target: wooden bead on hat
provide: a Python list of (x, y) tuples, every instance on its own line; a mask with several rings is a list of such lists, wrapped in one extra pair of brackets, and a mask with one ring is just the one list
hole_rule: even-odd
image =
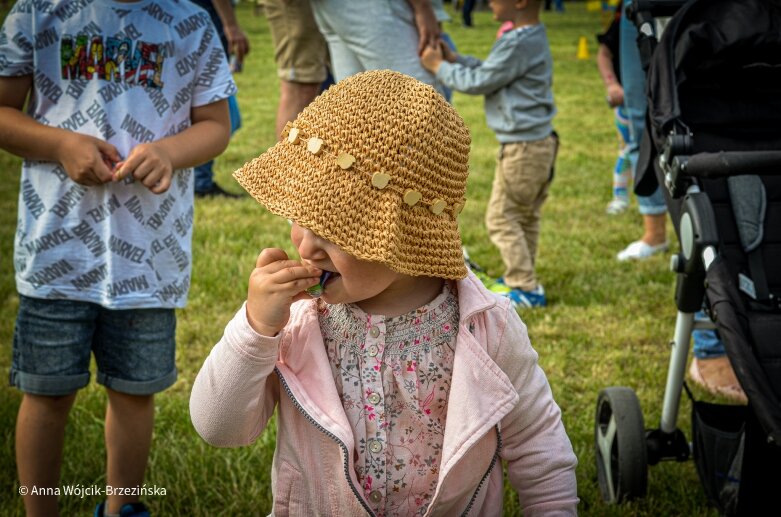
[(416, 205), (422, 198), (421, 193), (414, 190), (408, 189), (403, 196), (403, 200), (407, 205), (412, 206)]
[(313, 154), (316, 155), (320, 154), (323, 149), (324, 144), (323, 140), (315, 137), (311, 137), (307, 143), (307, 150)]
[(391, 179), (389, 175), (381, 172), (377, 172), (372, 175), (371, 181), (373, 186), (379, 189), (383, 189), (387, 186)]

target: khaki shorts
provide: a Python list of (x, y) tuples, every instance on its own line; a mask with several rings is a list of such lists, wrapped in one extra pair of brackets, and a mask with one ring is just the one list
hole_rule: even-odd
[(263, 0), (258, 2), (262, 5), (269, 24), (274, 48), (278, 77), (284, 81), (304, 83), (321, 83), (326, 79), (327, 45), (319, 31), (313, 16), (309, 0)]

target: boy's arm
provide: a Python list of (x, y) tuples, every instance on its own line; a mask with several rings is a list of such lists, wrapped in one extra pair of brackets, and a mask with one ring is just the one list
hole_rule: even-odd
[(0, 77), (0, 147), (22, 158), (60, 163), (73, 181), (87, 186), (104, 184), (112, 179), (111, 164), (120, 160), (119, 153), (113, 145), (101, 139), (60, 128), (48, 126), (38, 122), (22, 111), (26, 100), (32, 86), (32, 75), (11, 77)]
[(440, 67), (443, 62), (456, 63), (472, 68), (480, 66), (483, 63), (478, 59), (474, 57), (461, 55), (452, 51), (448, 45), (440, 41), (440, 45), (427, 47), (421, 52), (421, 62), (422, 66), (433, 74), (437, 74)]
[(525, 61), (520, 53), (516, 51), (516, 47), (501, 40), (494, 47), (484, 62), (459, 56), (456, 64), (442, 61), (436, 70), (436, 77), (446, 86), (454, 90), (469, 94), (478, 95), (490, 94), (505, 86), (519, 77), (524, 73)]
[(230, 120), (227, 100), (223, 99), (214, 103), (192, 108), (191, 113), (192, 125), (179, 133), (154, 142), (141, 144), (133, 148), (125, 161), (119, 166), (115, 176), (117, 180), (130, 174), (153, 192), (157, 194), (163, 193), (169, 188), (174, 170), (198, 165), (206, 162), (219, 155), (228, 145), (230, 134)]

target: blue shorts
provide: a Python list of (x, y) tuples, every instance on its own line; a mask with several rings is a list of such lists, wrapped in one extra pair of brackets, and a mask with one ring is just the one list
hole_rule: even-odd
[(175, 361), (175, 339), (176, 317), (174, 309), (148, 309), (110, 310), (93, 303), (77, 301), (36, 299), (21, 295), (13, 341), (13, 355), (9, 383), (26, 393), (51, 396), (68, 395), (89, 384), (90, 354), (94, 354), (98, 369), (97, 382), (118, 392), (134, 395), (149, 395), (162, 391), (174, 383), (177, 377)]

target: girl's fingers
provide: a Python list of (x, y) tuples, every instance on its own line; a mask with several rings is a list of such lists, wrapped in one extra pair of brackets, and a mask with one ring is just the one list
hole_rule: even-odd
[(269, 275), (275, 275), (281, 272), (288, 274), (291, 279), (300, 278), (319, 277), (322, 272), (319, 268), (308, 266), (297, 260), (289, 259), (287, 255), (283, 250), (275, 248), (267, 248), (261, 252), (256, 263), (256, 268), (263, 269), (263, 272)]
[(260, 268), (262, 272), (268, 275), (273, 275), (281, 271), (286, 269), (299, 268), (306, 268), (299, 261), (293, 260), (278, 260)]
[(322, 271), (316, 268), (304, 265), (298, 261), (289, 259), (285, 260), (281, 259), (273, 260), (273, 258), (281, 257), (287, 255), (281, 250), (264, 250), (258, 258), (256, 272), (268, 277), (276, 284), (285, 284), (298, 281), (302, 281), (304, 288), (311, 286), (314, 280), (319, 280)]
[(277, 263), (267, 267), (266, 269), (273, 268), (277, 271), (267, 271), (275, 283), (282, 284), (293, 283), (298, 281), (306, 284), (304, 288), (309, 287), (314, 279), (319, 280), (321, 272), (320, 270), (307, 267), (293, 261), (281, 261), (286, 264)]
[(260, 253), (256, 262), (256, 267), (261, 268), (266, 266), (274, 262), (288, 259), (288, 256), (284, 250), (277, 248), (265, 248)]

